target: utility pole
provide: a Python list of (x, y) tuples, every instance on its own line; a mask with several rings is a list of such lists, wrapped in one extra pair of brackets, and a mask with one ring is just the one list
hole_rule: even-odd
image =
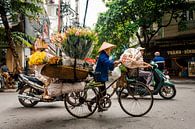
[(76, 26), (79, 26), (79, 14), (78, 16), (79, 12), (79, 0), (75, 0), (75, 9), (76, 15), (75, 22)]
[(61, 0), (58, 0), (58, 32), (61, 32)]
[(85, 13), (84, 16), (83, 27), (85, 27), (86, 15), (87, 15), (88, 5), (89, 0), (87, 0), (86, 3)]

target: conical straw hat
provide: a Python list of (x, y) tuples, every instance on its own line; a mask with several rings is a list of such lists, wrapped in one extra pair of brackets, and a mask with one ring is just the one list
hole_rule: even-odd
[(112, 44), (105, 42), (104, 41), (98, 52), (102, 52), (101, 51), (109, 48), (113, 48), (117, 46)]

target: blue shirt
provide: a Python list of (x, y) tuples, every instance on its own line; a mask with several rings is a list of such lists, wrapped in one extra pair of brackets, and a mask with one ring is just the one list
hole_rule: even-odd
[(9, 72), (9, 70), (7, 66), (5, 65), (4, 64), (1, 68), (2, 72)]
[(102, 51), (99, 56), (96, 67), (95, 72), (96, 72), (100, 73), (99, 72), (101, 73), (96, 76), (97, 81), (101, 82), (105, 82), (109, 80), (108, 79), (109, 70), (113, 70), (114, 68), (114, 64), (112, 60), (109, 60), (109, 56), (107, 55), (105, 51)]
[(163, 57), (159, 56), (155, 56), (153, 59), (154, 62), (157, 63), (164, 63), (165, 61), (165, 59)]

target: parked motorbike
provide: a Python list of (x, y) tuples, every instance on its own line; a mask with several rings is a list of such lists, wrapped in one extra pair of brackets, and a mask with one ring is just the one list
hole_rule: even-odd
[(19, 94), (18, 95), (19, 102), (25, 107), (32, 107), (39, 103), (40, 102), (48, 102), (63, 101), (64, 96), (62, 95), (54, 97), (51, 99), (46, 99), (42, 97), (42, 95), (44, 92), (44, 83), (39, 80), (35, 77), (28, 76), (24, 74), (19, 74), (18, 77), (18, 86), (17, 90)]
[[(152, 81), (153, 85), (153, 90), (151, 90), (153, 94), (153, 95), (157, 95), (159, 94), (162, 98), (166, 99), (170, 99), (174, 98), (176, 94), (176, 90), (175, 86), (170, 80), (170, 79), (169, 75), (165, 75), (163, 72), (158, 69), (158, 65), (154, 62), (149, 63), (152, 65), (151, 72), (153, 73), (153, 77)], [(143, 77), (138, 77), (137, 80), (142, 82), (145, 83), (146, 83), (145, 79), (141, 78)], [(128, 92), (124, 90), (123, 97), (127, 97), (128, 96)]]
[(5, 87), (5, 85), (3, 76), (0, 75), (0, 92), (3, 92)]

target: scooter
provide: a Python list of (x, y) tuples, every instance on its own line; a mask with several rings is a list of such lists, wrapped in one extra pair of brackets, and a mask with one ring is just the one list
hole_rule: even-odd
[(158, 65), (154, 62), (153, 61), (150, 63), (152, 66), (151, 72), (153, 73), (153, 80), (154, 90), (152, 90), (153, 95), (157, 95), (159, 93), (160, 96), (165, 99), (170, 99), (174, 98), (176, 94), (176, 90), (175, 86), (170, 80), (170, 79), (169, 75), (165, 75), (163, 72), (158, 69)]
[[(153, 85), (153, 90), (151, 90), (153, 94), (153, 95), (157, 95), (159, 94), (162, 98), (167, 99), (171, 99), (175, 97), (176, 93), (176, 89), (174, 84), (170, 81), (170, 77), (169, 76), (164, 74), (163, 72), (158, 69), (158, 65), (154, 62), (149, 63), (152, 65), (151, 72), (153, 73), (153, 77), (152, 81)], [(145, 79), (141, 77), (138, 77), (137, 80), (142, 82), (145, 83), (146, 83)], [(128, 95), (128, 94), (127, 90), (124, 90), (123, 97), (127, 97)]]
[(5, 83), (4, 79), (2, 75), (0, 75), (0, 92), (3, 92), (5, 87)]
[(44, 83), (39, 80), (35, 77), (28, 76), (24, 74), (19, 74), (17, 78), (18, 84), (17, 92), (19, 93), (18, 95), (18, 99), (21, 104), (25, 107), (32, 107), (39, 103), (40, 102), (48, 102), (63, 101), (64, 97), (63, 95), (58, 96), (56, 97), (52, 97), (52, 99), (46, 99), (42, 97), (42, 95), (44, 92)]

